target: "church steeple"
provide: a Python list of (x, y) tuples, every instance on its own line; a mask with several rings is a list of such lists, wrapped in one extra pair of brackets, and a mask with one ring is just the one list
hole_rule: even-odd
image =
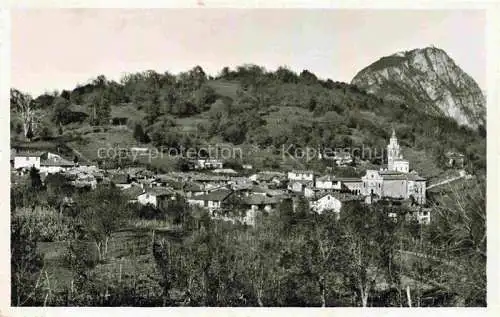
[(393, 126), (392, 129), (392, 134), (391, 138), (395, 139), (396, 137), (395, 130)]

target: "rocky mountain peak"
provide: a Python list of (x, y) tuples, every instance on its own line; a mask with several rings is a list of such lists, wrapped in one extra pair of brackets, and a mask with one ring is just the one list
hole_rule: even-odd
[(458, 66), (448, 54), (442, 49), (431, 46), (424, 48), (400, 52), (382, 58), (363, 69), (354, 77), (351, 83), (381, 97), (399, 101), (409, 105), (423, 108), (426, 112), (436, 115), (443, 115), (453, 118), (460, 124), (475, 128), (485, 124), (486, 106), (485, 96), (476, 82)]

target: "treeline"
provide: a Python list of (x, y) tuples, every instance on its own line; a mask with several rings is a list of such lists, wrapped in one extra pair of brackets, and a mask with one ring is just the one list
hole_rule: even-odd
[[(13, 188), (11, 193), (12, 215), (11, 237), (12, 263), (12, 305), (109, 306), (373, 306), (486, 306), (486, 266), (485, 183), (483, 179), (465, 188), (459, 188), (442, 198), (431, 212), (431, 225), (423, 226), (408, 219), (409, 211), (403, 207), (382, 204), (366, 205), (358, 203), (345, 203), (338, 217), (335, 213), (315, 214), (310, 212), (304, 200), (293, 206), (292, 201), (286, 199), (275, 212), (259, 214), (254, 227), (214, 220), (203, 210), (189, 208), (180, 201), (163, 211), (139, 208), (129, 204), (119, 189), (108, 184), (96, 190), (72, 193), (74, 203), (65, 207), (62, 199), (49, 202), (48, 197), (66, 197), (68, 188), (55, 176), (44, 186), (40, 186), (34, 171), (30, 182), (19, 188)], [(167, 219), (171, 229), (166, 231), (158, 230), (143, 242), (119, 261), (108, 247), (111, 241), (124, 245), (122, 231), (133, 223), (155, 218)], [(40, 256), (37, 245), (43, 241), (63, 241), (67, 248), (62, 260), (71, 273), (71, 284), (50, 283), (47, 264)], [(400, 251), (412, 252), (411, 245), (425, 246), (419, 250), (441, 258), (436, 259), (420, 256), (412, 257)], [(110, 267), (123, 262), (132, 265), (132, 272), (115, 274), (110, 273)]]

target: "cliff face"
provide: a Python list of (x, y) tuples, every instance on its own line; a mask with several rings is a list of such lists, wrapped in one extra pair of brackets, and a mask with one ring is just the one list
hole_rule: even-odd
[(486, 123), (486, 99), (477, 83), (459, 67), (455, 63), (443, 50), (432, 47), (397, 53), (380, 59), (362, 70), (354, 77), (351, 83), (383, 98), (389, 98), (412, 106), (421, 107), (427, 112), (436, 115), (443, 115), (453, 118), (460, 124), (475, 128)]

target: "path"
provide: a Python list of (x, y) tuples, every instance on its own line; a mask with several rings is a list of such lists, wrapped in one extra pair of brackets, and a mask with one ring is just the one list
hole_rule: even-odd
[(440, 182), (431, 185), (427, 187), (427, 191), (428, 190), (435, 187), (447, 184), (460, 179), (469, 177), (471, 175), (468, 175), (465, 171), (461, 170), (460, 173), (460, 175), (455, 177), (449, 178)]

